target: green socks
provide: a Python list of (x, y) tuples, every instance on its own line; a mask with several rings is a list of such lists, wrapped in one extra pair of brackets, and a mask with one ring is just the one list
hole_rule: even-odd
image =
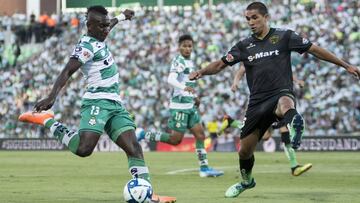
[(200, 168), (208, 168), (208, 164), (207, 153), (204, 146), (204, 141), (202, 140), (196, 140), (196, 152), (199, 162)]
[(285, 131), (286, 132), (281, 132), (281, 140), (284, 144), (284, 151), (287, 157), (290, 162), (290, 164), (291, 168), (292, 168), (298, 165), (298, 163), (296, 159), (296, 155), (295, 151), (292, 147), (290, 140), (290, 137), (289, 132)]
[(79, 136), (78, 132), (71, 131), (65, 126), (58, 122), (53, 119), (50, 119), (46, 121), (45, 126), (46, 128), (50, 129), (51, 133), (61, 142), (67, 146), (72, 153), (76, 154), (79, 144), (80, 140), (80, 136)]
[(295, 167), (299, 164), (298, 163), (296, 159), (296, 157), (295, 150), (293, 149), (291, 144), (284, 144), (284, 151), (287, 157), (290, 162), (290, 164), (291, 168)]
[(238, 120), (234, 120), (230, 125), (230, 127), (235, 128), (239, 128), (240, 130), (243, 126), (244, 125), (243, 122), (242, 122)]

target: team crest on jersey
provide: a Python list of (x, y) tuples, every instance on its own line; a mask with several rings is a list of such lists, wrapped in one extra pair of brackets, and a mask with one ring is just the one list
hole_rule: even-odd
[(277, 44), (275, 43), (279, 42), (279, 37), (280, 39), (279, 35), (274, 35), (270, 37), (269, 40), (272, 44)]
[(89, 121), (88, 123), (92, 126), (94, 126), (96, 124), (96, 120), (93, 116)]
[(233, 62), (234, 60), (234, 59), (233, 55), (228, 53), (226, 56), (226, 61), (229, 62)]
[(101, 56), (105, 56), (106, 52), (105, 54), (105, 50), (103, 50), (100, 52)]

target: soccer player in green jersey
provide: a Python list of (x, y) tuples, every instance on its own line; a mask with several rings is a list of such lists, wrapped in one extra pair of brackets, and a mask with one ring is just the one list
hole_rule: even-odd
[[(49, 95), (34, 105), (34, 112), (27, 112), (19, 116), (20, 121), (42, 125), (49, 129), (56, 138), (68, 147), (71, 152), (81, 157), (87, 157), (92, 153), (102, 133), (105, 131), (109, 136), (118, 146), (124, 150), (128, 158), (128, 165), (129, 171), (133, 177), (138, 177), (150, 181), (149, 172), (144, 160), (142, 149), (137, 140), (135, 134), (135, 125), (128, 112), (123, 105), (119, 96), (119, 76), (118, 69), (112, 55), (104, 41), (112, 28), (120, 21), (125, 20), (131, 20), (134, 15), (134, 11), (128, 9), (118, 16), (112, 19), (109, 18), (107, 10), (102, 6), (93, 6), (88, 8), (86, 25), (88, 30), (87, 34), (81, 37), (74, 49), (67, 64), (58, 77)], [(80, 68), (86, 79), (87, 87), (82, 99), (80, 127), (78, 131), (72, 131), (61, 123), (56, 121), (53, 114), (48, 112), (44, 112), (52, 107), (59, 92), (63, 88), (70, 77)], [(175, 202), (176, 198), (165, 199), (159, 200), (159, 196), (153, 195), (154, 202)]]
[[(268, 140), (271, 136), (274, 128), (279, 128), (281, 136), (281, 140), (284, 144), (284, 151), (290, 163), (291, 173), (294, 176), (298, 176), (309, 170), (313, 164), (309, 163), (301, 165), (297, 162), (295, 150), (293, 149), (291, 144), (290, 139), (289, 131), (286, 126), (282, 126), (279, 122), (277, 125), (270, 126), (262, 138), (264, 140)], [(241, 129), (244, 124), (239, 120), (235, 120), (228, 115), (225, 115), (219, 132), (218, 134), (221, 135), (224, 130), (230, 127), (235, 128)], [(237, 86), (245, 74), (245, 68), (242, 64), (239, 69), (236, 73), (233, 82), (230, 89), (235, 93), (239, 87)], [(300, 80), (293, 76), (294, 83), (298, 85), (302, 88), (304, 85), (304, 81)]]
[(190, 72), (194, 71), (195, 66), (191, 59), (190, 59), (193, 47), (193, 38), (189, 35), (185, 34), (180, 37), (178, 42), (179, 46), (179, 55), (174, 58), (172, 62), (168, 78), (168, 82), (174, 89), (169, 107), (171, 116), (168, 122), (168, 127), (172, 130), (171, 134), (163, 132), (153, 132), (149, 131), (147, 132), (143, 131), (137, 134), (138, 140), (146, 139), (147, 141), (154, 142), (161, 142), (176, 145), (180, 144), (184, 136), (184, 134), (188, 128), (195, 137), (196, 141), (196, 151), (200, 167), (200, 172), (199, 170), (200, 177), (215, 177), (223, 175), (223, 172), (214, 169), (208, 166), (207, 153), (204, 146), (205, 135), (203, 127), (200, 121), (200, 116), (197, 109), (198, 101), (195, 95), (195, 90), (196, 82), (188, 80), (188, 76)]

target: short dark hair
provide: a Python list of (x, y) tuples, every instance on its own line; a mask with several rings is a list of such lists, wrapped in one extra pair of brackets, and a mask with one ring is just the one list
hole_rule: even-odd
[(187, 34), (183, 34), (185, 35), (181, 35), (179, 38), (178, 42), (180, 45), (183, 41), (187, 40), (191, 40), (190, 41), (194, 42), (194, 41), (191, 35)]
[(260, 14), (264, 16), (268, 14), (268, 10), (265, 4), (261, 2), (254, 2), (250, 4), (249, 4), (246, 9), (247, 10), (258, 10)]
[(89, 7), (88, 6), (86, 15), (87, 17), (90, 12), (95, 12), (105, 15), (109, 14), (108, 13), (108, 12), (105, 7), (104, 7), (100, 5), (96, 5), (94, 6)]

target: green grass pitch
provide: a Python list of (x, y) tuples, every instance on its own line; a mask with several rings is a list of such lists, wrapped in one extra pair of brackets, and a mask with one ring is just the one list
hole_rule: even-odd
[[(209, 153), (209, 161), (211, 166), (225, 171), (225, 175), (217, 178), (200, 178), (196, 170), (198, 164), (194, 153), (165, 153), (147, 152), (145, 156), (152, 175), (152, 182), (155, 192), (161, 195), (167, 195), (176, 196), (179, 203), (257, 203), (274, 202), (278, 203), (329, 202), (349, 203), (360, 202), (360, 153), (356, 152), (337, 153), (333, 152), (311, 153), (297, 153), (298, 159), (301, 163), (313, 162), (313, 168), (308, 172), (298, 177), (291, 176), (289, 166), (284, 153), (255, 153), (256, 164), (253, 173), (258, 185), (253, 189), (246, 191), (237, 198), (233, 199), (224, 198), (225, 189), (239, 180), (237, 169), (238, 165), (238, 158), (236, 153)], [(68, 152), (11, 152), (1, 151), (0, 156), (0, 203), (116, 203), (123, 202), (122, 191), (125, 184), (130, 178), (127, 168), (127, 163), (125, 154), (121, 152), (113, 153), (95, 153), (88, 158), (79, 158)]]

